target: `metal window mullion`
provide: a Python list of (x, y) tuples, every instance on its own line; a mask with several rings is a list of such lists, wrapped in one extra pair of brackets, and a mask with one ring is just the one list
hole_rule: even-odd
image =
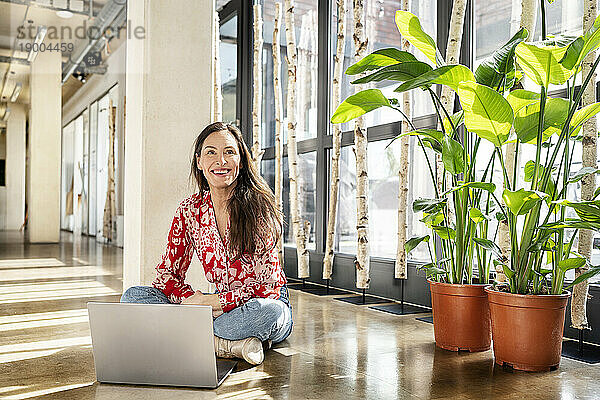
[(315, 233), (316, 253), (324, 253), (327, 224), (327, 217), (329, 193), (329, 164), (328, 153), (325, 147), (325, 140), (330, 131), (329, 115), (330, 107), (330, 70), (331, 52), (330, 39), (332, 12), (330, 0), (318, 0), (318, 64), (317, 103), (318, 111), (317, 118), (316, 169), (316, 198)]

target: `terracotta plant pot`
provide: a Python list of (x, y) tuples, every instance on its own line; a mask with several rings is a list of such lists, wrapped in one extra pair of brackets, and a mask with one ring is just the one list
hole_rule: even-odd
[(485, 288), (488, 295), (491, 316), (495, 363), (502, 365), (509, 365), (515, 369), (527, 371), (547, 371), (556, 369), (560, 363), (566, 306), (570, 293), (559, 295), (522, 295), (496, 291), (489, 286)]
[(443, 349), (454, 351), (464, 350), (472, 352), (484, 351), (490, 349), (491, 341), (490, 316), (485, 286), (479, 284), (465, 285), (441, 283), (428, 280), (430, 286), (433, 315), (434, 329), (436, 345)]

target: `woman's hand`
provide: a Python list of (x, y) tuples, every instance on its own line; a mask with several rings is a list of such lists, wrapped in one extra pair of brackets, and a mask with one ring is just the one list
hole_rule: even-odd
[(196, 291), (193, 295), (182, 300), (180, 304), (189, 305), (206, 305), (212, 307), (213, 319), (223, 314), (223, 310), (222, 310), (218, 295), (214, 294), (210, 294), (206, 295), (199, 291)]

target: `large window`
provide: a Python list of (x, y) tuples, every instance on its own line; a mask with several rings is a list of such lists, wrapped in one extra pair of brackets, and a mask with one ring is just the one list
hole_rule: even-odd
[[(392, 47), (400, 47), (401, 37), (395, 23), (395, 12), (401, 8), (401, 0), (395, 0), (368, 0), (364, 2), (366, 11), (366, 36), (368, 40), (368, 46), (367, 53), (380, 49)], [(435, 22), (437, 17), (435, 0), (412, 0), (411, 5), (411, 12), (421, 18), (424, 30), (435, 39), (437, 31)], [(346, 20), (344, 71), (355, 62), (354, 55), (355, 48), (353, 37), (354, 29), (353, 14), (351, 3), (347, 3)], [(365, 115), (365, 124), (370, 127), (400, 120), (399, 113), (387, 108), (383, 108)], [(422, 91), (413, 91), (413, 116), (420, 116), (432, 113), (434, 109), (428, 95)], [(379, 89), (388, 97), (400, 97), (394, 91), (397, 85), (387, 81), (383, 81), (368, 85)], [(356, 77), (343, 74), (341, 101), (354, 93), (355, 89), (351, 83)], [(337, 38), (337, 8), (334, 4), (332, 9), (331, 40), (331, 47), (335, 53)], [(348, 131), (353, 129), (355, 123), (351, 122), (341, 125), (342, 131)], [(427, 60), (423, 55), (413, 49), (411, 50), (420, 60)], [(331, 64), (333, 65), (333, 54), (331, 54)], [(338, 106), (332, 104), (333, 110)]]
[[(296, 80), (296, 99), (297, 119), (296, 136), (299, 141), (317, 136), (317, 110), (318, 46), (318, 17), (317, 2), (310, 0), (296, 0), (295, 5), (295, 29), (297, 56), (297, 77), (303, 77)], [(263, 17), (264, 21), (263, 36), (264, 42), (262, 55), (263, 59), (263, 75), (262, 134), (262, 147), (270, 147), (274, 145), (275, 120), (273, 50), (272, 51), (275, 8), (275, 0), (264, 0), (263, 5)], [(282, 6), (281, 22), (279, 35), (281, 58), (281, 67), (280, 82), (282, 90), (282, 105), (284, 122), (283, 127), (283, 141), (287, 143), (287, 103), (286, 105), (288, 76), (287, 69), (287, 45), (285, 27), (285, 17)]]
[[(298, 55), (297, 86), (297, 135), (299, 155), (298, 163), (301, 218), (310, 222), (309, 249), (323, 253), (326, 233), (327, 205), (329, 186), (331, 140), (327, 139), (330, 114), (337, 105), (331, 104), (331, 112), (317, 105), (322, 100), (330, 101), (331, 76), (325, 72), (333, 73), (333, 56), (337, 34), (337, 7), (333, 0), (328, 8), (324, 2), (297, 0), (295, 4), (295, 29)], [(399, 142), (388, 145), (399, 132), (400, 114), (390, 110), (380, 110), (367, 115), (366, 124), (375, 134), (369, 133), (370, 220), (371, 254), (378, 257), (395, 258), (397, 243), (397, 218)], [(272, 49), (275, 0), (263, 0), (263, 77), (262, 142), (265, 152), (260, 171), (270, 185), (274, 187), (274, 148), (275, 116)], [(341, 163), (340, 197), (335, 248), (336, 252), (353, 254), (356, 250), (356, 210), (355, 157), (351, 149), (353, 124), (349, 123), (341, 127), (345, 134)], [(395, 24), (395, 14), (401, 5), (400, 1), (366, 0), (365, 4), (366, 32), (369, 42), (369, 52), (386, 47), (399, 47), (401, 39)], [(431, 197), (433, 191), (426, 162), (421, 149), (411, 142), (409, 205), (415, 197)], [(436, 37), (437, 2), (433, 0), (415, 1), (411, 1), (411, 11), (421, 17), (424, 28), (432, 37)], [(414, 91), (413, 117), (426, 117), (419, 127), (436, 127), (431, 101), (425, 93)], [(284, 122), (284, 143), (287, 143), (286, 125), (287, 109), (286, 105), (287, 83), (285, 22), (283, 14), (280, 34), (282, 103)], [(295, 246), (289, 211), (289, 180), (287, 157), (283, 159), (284, 184), (283, 200), (286, 219), (284, 244)], [(348, 1), (346, 20), (346, 46), (344, 58), (344, 69), (354, 63), (353, 14)], [(327, 17), (330, 21), (329, 48), (322, 48), (324, 40), (319, 40), (319, 24)], [(408, 212), (409, 236), (423, 234), (425, 227)], [(392, 98), (395, 85), (387, 80), (373, 85)], [(353, 88), (349, 83), (352, 77), (344, 76), (342, 84), (342, 100), (353, 93)], [(425, 254), (420, 254), (417, 250), (410, 255), (417, 260), (425, 260)], [(329, 63), (328, 68), (323, 68), (325, 62)], [(425, 59), (423, 55), (417, 54), (420, 59)]]

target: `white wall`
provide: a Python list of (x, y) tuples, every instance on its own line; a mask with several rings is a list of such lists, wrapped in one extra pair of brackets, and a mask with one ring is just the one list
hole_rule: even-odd
[[(63, 113), (62, 126), (64, 126), (80, 114), (95, 101), (102, 97), (116, 84), (118, 84), (117, 123), (116, 151), (120, 154), (124, 154), (124, 138), (125, 134), (124, 123), (124, 110), (126, 79), (125, 71), (126, 69), (126, 52), (127, 43), (123, 42), (110, 56), (105, 62), (107, 66), (107, 72), (103, 75), (92, 75), (87, 81), (69, 100), (63, 107)], [(124, 165), (122, 161), (123, 157), (120, 157), (118, 166), (116, 166), (119, 176), (115, 177), (116, 191), (116, 201), (117, 215), (123, 215), (123, 177)]]
[(7, 192), (6, 205), (6, 229), (15, 230), (20, 228), (24, 221), (25, 209), (25, 179), (26, 157), (26, 110), (24, 105), (14, 103), (10, 106), (12, 110), (7, 123), (6, 144), (7, 151), (6, 160), (6, 188)]
[[(0, 230), (6, 229), (7, 209), (7, 186), (0, 186)], [(0, 159), (6, 159), (6, 139), (7, 135), (3, 132), (0, 136)]]

